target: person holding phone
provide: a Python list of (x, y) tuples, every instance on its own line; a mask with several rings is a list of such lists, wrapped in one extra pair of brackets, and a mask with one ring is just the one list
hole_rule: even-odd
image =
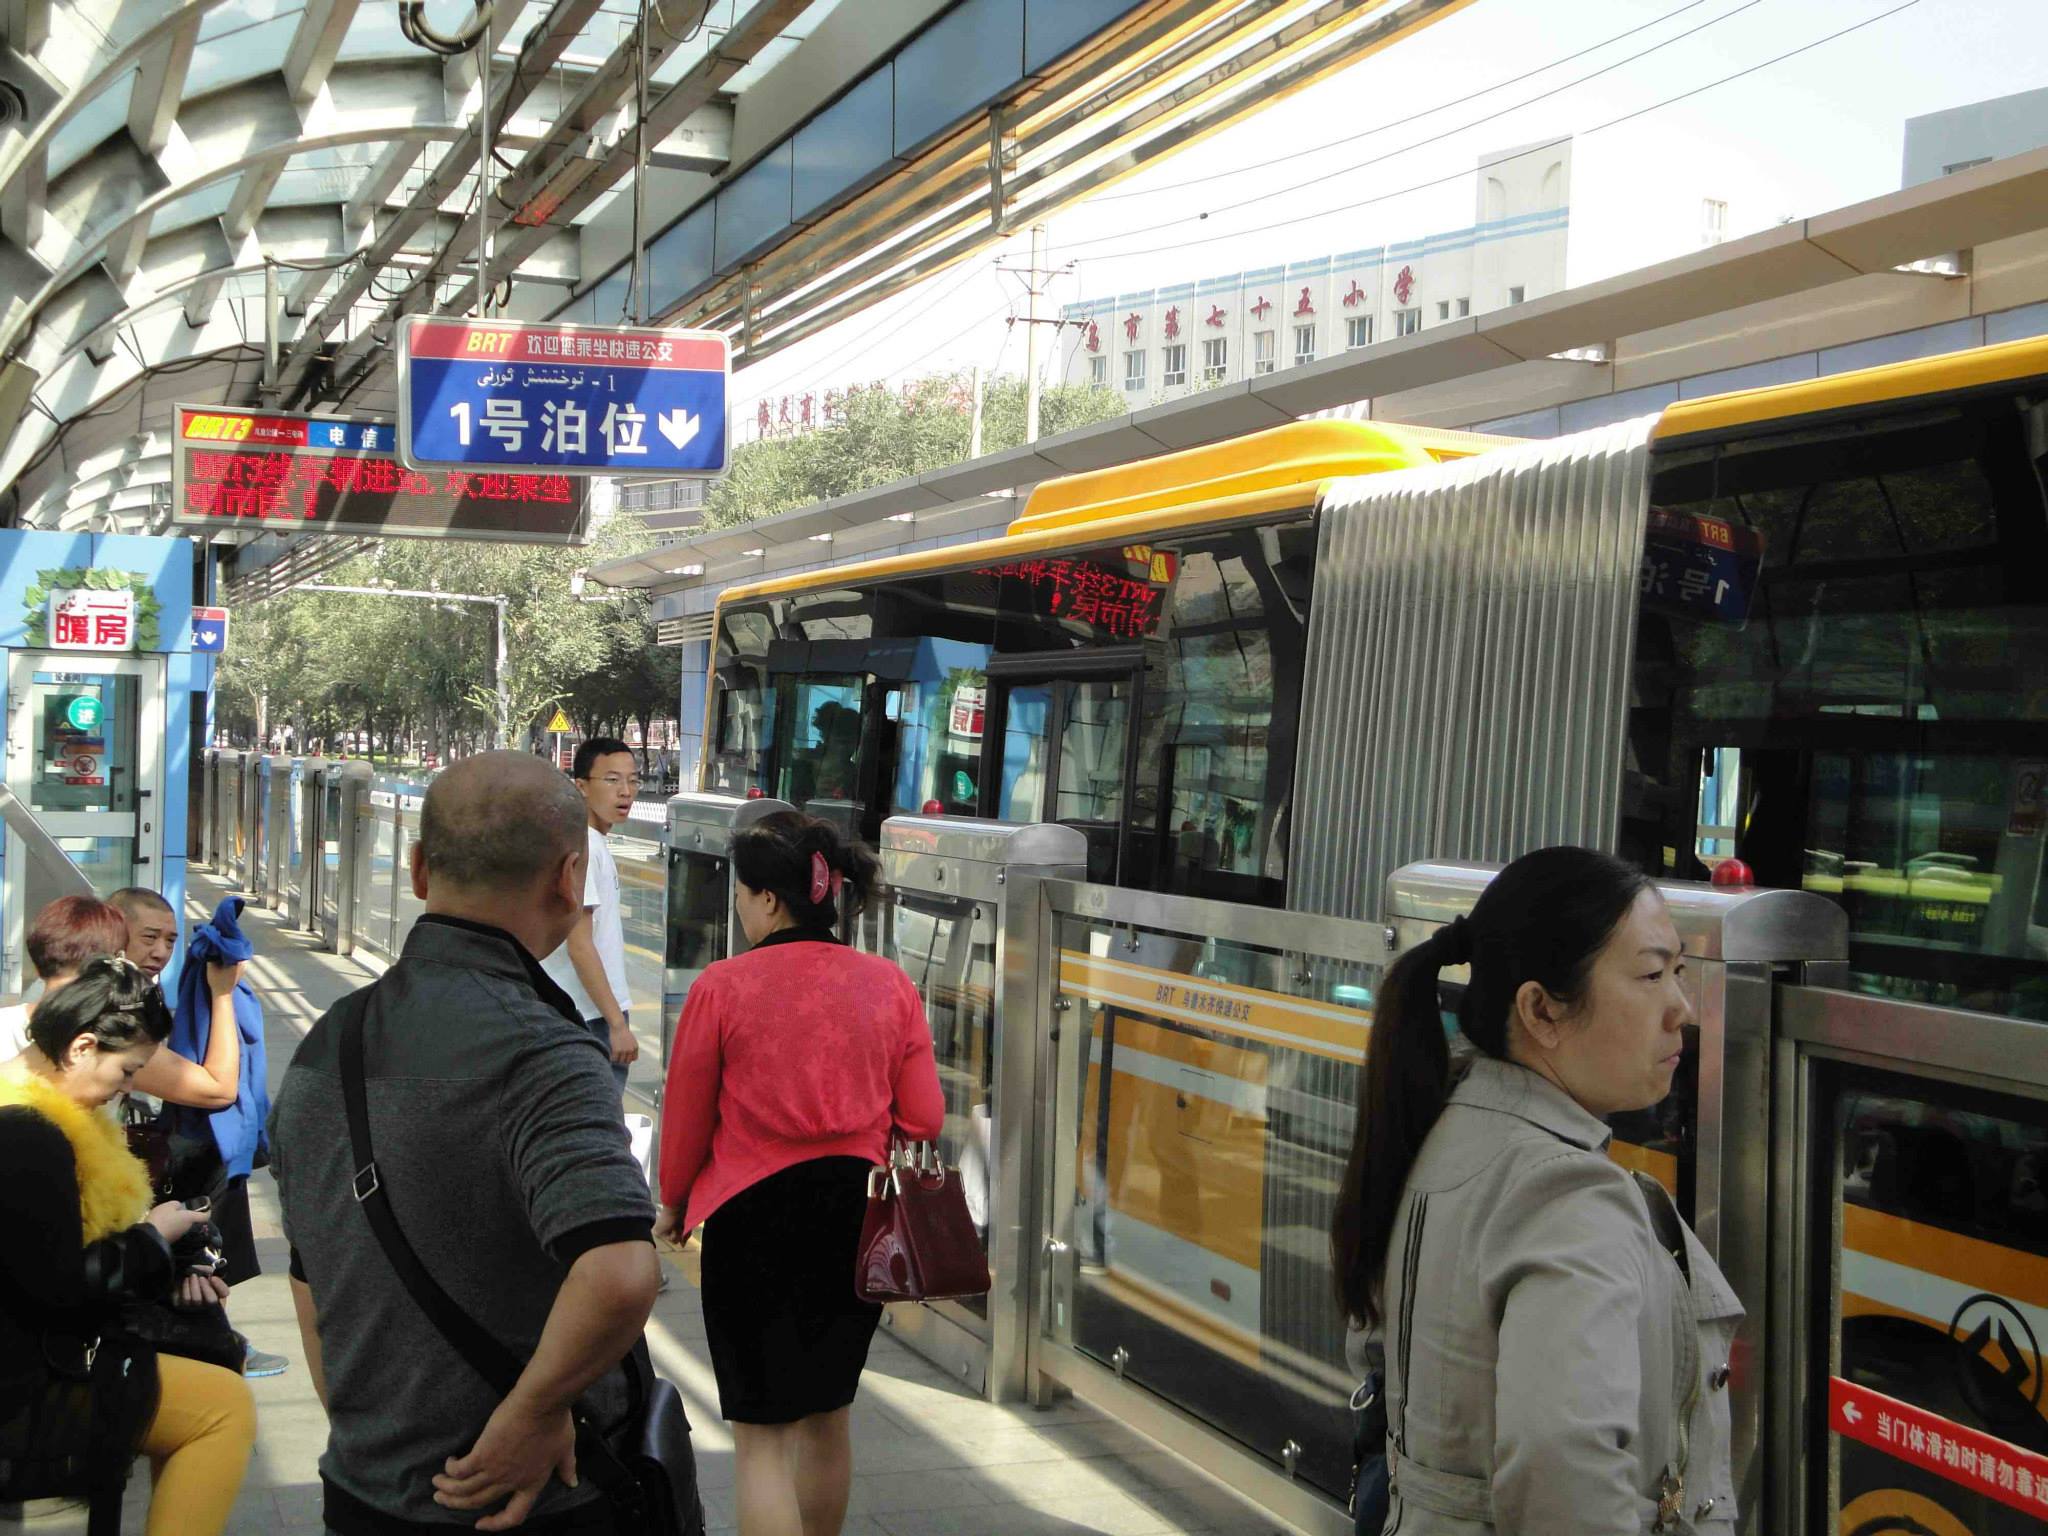
[(99, 1110), (130, 1086), (169, 1032), (170, 1014), (156, 985), (130, 961), (110, 955), (90, 959), (67, 985), (42, 999), (28, 1023), (29, 1046), (0, 1067), (0, 1223), (11, 1237), (0, 1258), (0, 1501), (89, 1494), (95, 1533), (116, 1528), (128, 1464), (137, 1453), (150, 1457), (154, 1474), (148, 1536), (218, 1536), (229, 1519), (254, 1442), (254, 1406), (247, 1384), (230, 1370), (156, 1352), (121, 1331), (120, 1314), (129, 1303), (159, 1301), (211, 1306), (227, 1293), (204, 1253), (191, 1249), (206, 1214), (171, 1202), (151, 1207), (148, 1171), (127, 1149), (122, 1128)]

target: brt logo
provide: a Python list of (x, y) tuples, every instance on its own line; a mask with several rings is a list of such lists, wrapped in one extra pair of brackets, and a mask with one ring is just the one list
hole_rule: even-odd
[(253, 425), (252, 419), (245, 416), (228, 416), (193, 413), (186, 418), (184, 436), (189, 440), (239, 441), (249, 438)]
[(2025, 1316), (2005, 1298), (1989, 1293), (1979, 1293), (1966, 1299), (1953, 1317), (1948, 1334), (1956, 1347), (1956, 1367), (1960, 1392), (1986, 1424), (2007, 1426), (2030, 1419), (2040, 1406), (2044, 1381), (2039, 1344)]

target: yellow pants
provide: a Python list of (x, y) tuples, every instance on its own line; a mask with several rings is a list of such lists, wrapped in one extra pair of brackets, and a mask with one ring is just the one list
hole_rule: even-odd
[(157, 1413), (143, 1436), (140, 1450), (151, 1459), (154, 1484), (146, 1529), (149, 1536), (220, 1536), (228, 1521), (244, 1477), (255, 1435), (255, 1410), (250, 1390), (241, 1376), (216, 1366), (165, 1354), (159, 1358), (161, 1397)]

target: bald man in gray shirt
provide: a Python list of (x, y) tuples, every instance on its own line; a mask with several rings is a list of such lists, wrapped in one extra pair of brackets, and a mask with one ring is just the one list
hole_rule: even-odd
[[(621, 1360), (639, 1341), (659, 1283), (649, 1190), (631, 1155), (606, 1054), (535, 958), (557, 947), (582, 913), (585, 806), (571, 785), (542, 760), (499, 752), (460, 762), (435, 781), (425, 800), (411, 878), (426, 907), (390, 972), (322, 1017), (294, 1055), (272, 1117), (273, 1156), (291, 1254), (292, 1287), (310, 1368), (331, 1423), (321, 1464), (326, 1526), (338, 1536), (438, 1532), (494, 1515), (542, 1532), (609, 1533), (611, 1512), (591, 1479), (567, 1486), (574, 1465), (571, 1405), (581, 1399), (604, 1423), (622, 1422), (630, 1406)], [(359, 1209), (339, 1069), (337, 1013), (363, 1010), (364, 1079), (374, 1161), (399, 1227), (439, 1286), (528, 1366), (503, 1400), (448, 1343), (407, 1292)]]

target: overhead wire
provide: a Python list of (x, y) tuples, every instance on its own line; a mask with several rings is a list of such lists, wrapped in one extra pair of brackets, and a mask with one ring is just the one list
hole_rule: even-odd
[[(1525, 154), (1558, 147), (1612, 129), (1767, 69), (1885, 20), (1919, 4), (1921, 0), (1904, 0), (1888, 9), (1742, 69), (1588, 127), (1562, 134), (1519, 151)], [(1459, 181), (1473, 175), (1469, 167), (1351, 202), (1320, 208), (1305, 214), (1267, 221), (1253, 228), (1178, 239), (1169, 245), (1099, 252), (1098, 260), (1121, 260), (1176, 252), (1312, 222)], [(1135, 235), (1153, 235), (1189, 220), (1177, 219), (1137, 229), (1073, 241), (1058, 249), (1062, 253), (1088, 249)], [(1215, 212), (1226, 212), (1254, 201), (1221, 207)]]
[(1303, 180), (1272, 188), (1234, 202), (1151, 227), (1159, 229), (1206, 220), (1212, 213), (1234, 211), (1296, 193), (1439, 143), (1588, 83), (1710, 29), (1761, 5), (1765, 0), (1743, 0), (1732, 9), (1630, 55), (1514, 103), (1400, 147)]
[(1435, 115), (1521, 83), (1669, 21), (1707, 4), (1710, 0), (1689, 0), (1675, 9), (1528, 70), (1451, 99), (1369, 128), (1272, 157), (1255, 165), (1243, 166), (1181, 181), (1101, 194), (1089, 199), (1091, 203), (1114, 202), (1201, 186), (1232, 177), (1270, 171), (1273, 167), (1358, 142)]

